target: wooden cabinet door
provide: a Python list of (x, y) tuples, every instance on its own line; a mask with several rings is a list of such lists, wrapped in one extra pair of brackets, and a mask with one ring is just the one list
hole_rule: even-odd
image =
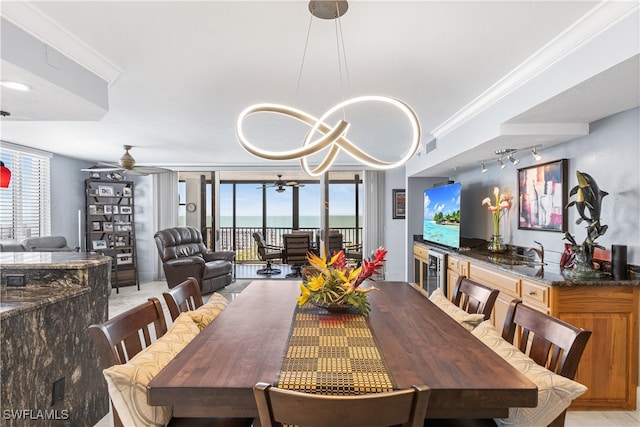
[(571, 324), (593, 331), (580, 362), (576, 377), (576, 381), (588, 386), (588, 391), (572, 403), (571, 409), (607, 409), (630, 410), (635, 409), (638, 372), (638, 288), (633, 286), (624, 287), (616, 286), (578, 286), (566, 288), (554, 288), (553, 292), (558, 292), (558, 304), (553, 315)]

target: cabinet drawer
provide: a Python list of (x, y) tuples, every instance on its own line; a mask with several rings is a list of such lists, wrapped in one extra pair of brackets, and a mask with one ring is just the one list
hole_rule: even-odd
[(549, 303), (549, 289), (547, 286), (531, 282), (523, 279), (522, 282), (522, 299), (525, 304), (531, 303), (548, 307)]
[(447, 268), (450, 270), (454, 270), (455, 272), (459, 272), (459, 265), (460, 261), (458, 258), (454, 258), (450, 256), (448, 256), (447, 259)]
[(425, 247), (421, 245), (414, 245), (414, 247), (413, 251), (415, 256), (427, 260), (428, 256), (428, 249)]
[(501, 273), (470, 263), (469, 266), (469, 278), (478, 282), (516, 295), (520, 295), (520, 279), (506, 274)]

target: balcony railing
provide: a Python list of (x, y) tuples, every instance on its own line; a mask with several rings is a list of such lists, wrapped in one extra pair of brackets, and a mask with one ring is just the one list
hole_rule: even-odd
[[(270, 245), (279, 246), (283, 246), (283, 240), (282, 235), (294, 231), (290, 228), (267, 227), (265, 230), (261, 227), (224, 227), (220, 228), (219, 245), (220, 250), (232, 250), (236, 252), (236, 262), (247, 263), (260, 262), (257, 250), (257, 246), (253, 237), (253, 232), (264, 232), (265, 242)], [(342, 233), (344, 243), (349, 245), (362, 243), (362, 228), (353, 228), (331, 228)], [(318, 241), (319, 229), (300, 229), (296, 231), (313, 231), (314, 241)], [(211, 228), (207, 228), (207, 242), (213, 242)]]

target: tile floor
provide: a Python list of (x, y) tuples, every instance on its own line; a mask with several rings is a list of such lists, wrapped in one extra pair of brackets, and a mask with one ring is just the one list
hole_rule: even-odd
[[(565, 427), (640, 427), (640, 410), (634, 411), (568, 411), (565, 423)], [(165, 311), (166, 320), (170, 323), (170, 315), (161, 295), (166, 286), (166, 282), (150, 282), (141, 285), (141, 290), (137, 291), (135, 287), (120, 288), (120, 293), (112, 292), (109, 301), (109, 314), (110, 318), (121, 312), (145, 301), (150, 297), (159, 297)], [(236, 265), (236, 282), (230, 285), (220, 292), (226, 296), (231, 302), (246, 284), (252, 280), (265, 278), (265, 276), (256, 274), (255, 271), (263, 266)], [(110, 412), (94, 426), (97, 427), (109, 427), (114, 426)], [(281, 274), (267, 277), (271, 279), (285, 279), (286, 274), (290, 273), (289, 266), (276, 266), (282, 270)]]

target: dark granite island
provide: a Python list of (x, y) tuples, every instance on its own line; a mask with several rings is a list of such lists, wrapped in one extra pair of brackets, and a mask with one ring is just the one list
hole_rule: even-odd
[[(87, 329), (90, 324), (104, 322), (108, 317), (108, 297), (110, 290), (110, 258), (98, 255), (75, 253), (0, 252), (0, 337), (2, 345), (0, 351), (1, 390), (0, 395), (2, 426), (30, 426), (35, 424), (45, 426), (92, 426), (109, 411), (108, 394), (97, 356)], [(26, 286), (11, 286), (23, 281)]]

